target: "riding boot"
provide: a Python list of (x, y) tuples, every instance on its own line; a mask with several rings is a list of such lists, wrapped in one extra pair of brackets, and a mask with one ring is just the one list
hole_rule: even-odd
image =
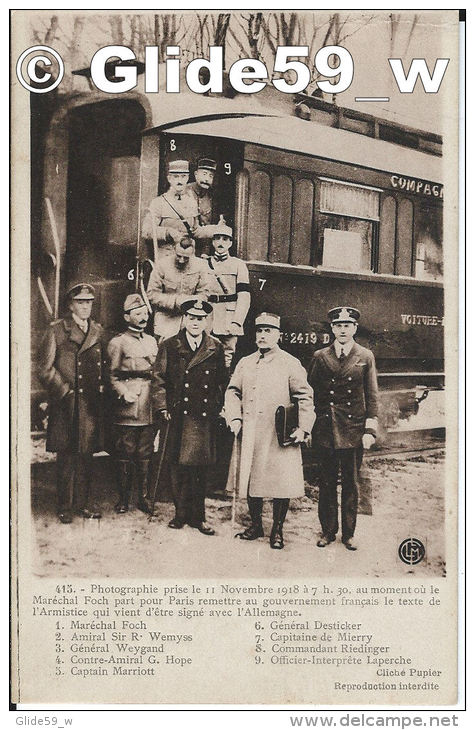
[(137, 463), (137, 484), (138, 494), (137, 505), (139, 509), (147, 514), (152, 514), (153, 510), (148, 497), (148, 486), (149, 468), (150, 460), (139, 460)]
[(251, 525), (245, 530), (237, 535), (240, 539), (247, 540), (254, 540), (264, 536), (262, 521), (263, 498), (259, 497), (254, 497), (248, 496), (248, 504), (251, 521)]
[(274, 549), (281, 549), (284, 547), (283, 532), (283, 526), (289, 505), (290, 499), (273, 498), (273, 524), (270, 539), (270, 546)]
[(117, 461), (118, 479), (118, 484), (119, 500), (114, 508), (118, 514), (122, 514), (128, 511), (129, 507), (129, 500), (132, 487), (133, 467), (133, 463), (129, 461)]

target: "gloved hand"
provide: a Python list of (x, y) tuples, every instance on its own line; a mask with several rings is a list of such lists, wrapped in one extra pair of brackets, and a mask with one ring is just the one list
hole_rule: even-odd
[(229, 427), (234, 436), (238, 436), (241, 431), (242, 427), (242, 423), (239, 419), (235, 419), (230, 423)]
[(365, 433), (362, 438), (362, 444), (364, 449), (367, 450), (371, 448), (374, 444), (376, 440), (376, 439), (373, 435), (369, 433)]

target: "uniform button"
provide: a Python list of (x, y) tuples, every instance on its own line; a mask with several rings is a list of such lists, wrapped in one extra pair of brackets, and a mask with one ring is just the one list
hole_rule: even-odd
[(333, 395), (334, 393), (333, 389), (332, 391), (331, 389), (330, 394)]
[(333, 377), (331, 382), (334, 383), (335, 383), (335, 379)]
[(205, 384), (204, 387), (204, 389), (208, 389), (208, 385)]
[(207, 376), (209, 374), (209, 370), (206, 370), (205, 373)]
[(350, 394), (351, 394), (352, 390), (350, 389), (349, 388), (347, 392)]
[(349, 378), (348, 376), (348, 381), (351, 381), (352, 379), (351, 375)]
[(351, 402), (347, 402), (347, 405), (350, 406), (351, 404)]
[(203, 417), (206, 417), (207, 413), (206, 415), (206, 412), (204, 412), (202, 413)]
[(185, 374), (188, 374), (190, 372), (187, 370), (186, 369)]
[(78, 361), (78, 366), (80, 366), (81, 365), (81, 361)]
[(204, 397), (203, 402), (206, 403), (208, 402), (206, 397), (205, 399)]
[(83, 378), (82, 374), (79, 374), (78, 378), (79, 376), (79, 379), (81, 379)]
[(79, 390), (79, 393), (83, 393), (83, 389), (81, 387)]
[(100, 367), (101, 364), (101, 361), (99, 361), (101, 360), (97, 361), (97, 363)]
[(351, 413), (350, 415), (349, 413), (348, 418), (351, 419), (352, 417)]
[(186, 416), (188, 412), (187, 411), (187, 410), (184, 410), (183, 412)]
[(189, 384), (187, 383), (185, 383), (185, 388), (189, 388)]
[(335, 404), (332, 402), (330, 402), (330, 406), (333, 406)]
[(189, 398), (188, 400), (188, 397), (185, 397), (184, 400), (186, 402), (188, 402)]

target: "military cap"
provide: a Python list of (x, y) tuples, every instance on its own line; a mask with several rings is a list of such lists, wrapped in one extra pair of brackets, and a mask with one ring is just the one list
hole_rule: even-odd
[(214, 160), (210, 158), (200, 158), (197, 165), (197, 169), (204, 169), (209, 170), (215, 172), (217, 168), (217, 162)]
[(214, 227), (213, 236), (220, 236), (218, 235), (229, 237), (232, 241), (233, 235), (233, 229), (229, 226), (227, 226), (224, 222), (220, 222)]
[(180, 307), (183, 314), (188, 314), (196, 316), (200, 316), (204, 317), (211, 313), (213, 308), (211, 304), (199, 298), (194, 298), (184, 302)]
[(137, 293), (133, 294), (129, 294), (126, 298), (124, 302), (123, 309), (125, 313), (127, 313), (134, 309), (139, 308), (146, 305), (141, 295)]
[(189, 162), (185, 160), (175, 160), (169, 162), (168, 169), (168, 174), (179, 173), (189, 173), (190, 171), (189, 166)]
[(259, 327), (273, 327), (280, 330), (280, 316), (273, 313), (263, 312), (256, 317), (255, 324), (256, 328)]
[(355, 323), (359, 320), (360, 316), (359, 310), (353, 307), (336, 307), (329, 310), (328, 315), (329, 319), (332, 324), (337, 322), (348, 323)]
[(94, 300), (95, 296), (95, 291), (93, 286), (84, 282), (80, 282), (73, 285), (69, 288), (66, 295), (67, 299), (72, 300)]

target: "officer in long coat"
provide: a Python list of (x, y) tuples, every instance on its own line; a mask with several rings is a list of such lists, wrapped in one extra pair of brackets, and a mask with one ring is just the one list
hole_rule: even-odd
[(243, 326), (250, 307), (250, 291), (249, 274), (246, 264), (240, 258), (228, 255), (233, 241), (233, 229), (221, 222), (215, 226), (212, 240), (214, 252), (208, 260), (211, 276), (211, 282), (212, 292), (208, 300), (213, 304), (213, 315), (212, 334), (222, 342), (225, 352), (225, 365), (230, 368), (236, 349), (238, 337), (244, 334)]
[(333, 542), (338, 531), (338, 513), (337, 490), (338, 474), (341, 469), (341, 519), (342, 541), (349, 550), (358, 549), (353, 538), (356, 524), (358, 501), (358, 474), (362, 461), (363, 449), (368, 449), (374, 444), (376, 437), (378, 402), (377, 376), (373, 352), (353, 341), (360, 315), (358, 310), (352, 307), (337, 307), (330, 310), (328, 314), (335, 339), (333, 344), (314, 353), (309, 372), (309, 381), (314, 390), (316, 420), (313, 442), (318, 451), (320, 484), (319, 499), (319, 516), (322, 532), (317, 544), (321, 548)]
[[(304, 496), (304, 484), (301, 451), (298, 444), (305, 442), (311, 431), (315, 419), (312, 389), (307, 381), (305, 369), (297, 359), (279, 348), (280, 328), (280, 316), (264, 312), (256, 318), (256, 334), (257, 352), (241, 359), (236, 366), (225, 395), (225, 416), (228, 425), (236, 437), (242, 435), (240, 453), (233, 454), (232, 460), (237, 457), (239, 461), (239, 496), (247, 498), (252, 525), (240, 535), (241, 539), (253, 540), (263, 536), (262, 516), (263, 498), (273, 498), (273, 525), (270, 538), (271, 548), (280, 549), (284, 546), (282, 530), (290, 498)], [(298, 409), (298, 425), (292, 436), (296, 446), (280, 447), (274, 422), (276, 410), (280, 405), (287, 407), (296, 401)], [(237, 437), (233, 449), (238, 449)]]
[(120, 514), (128, 511), (134, 471), (138, 474), (138, 507), (147, 513), (151, 509), (147, 502), (149, 465), (153, 452), (153, 447), (156, 428), (154, 424), (150, 385), (152, 374), (152, 366), (155, 362), (157, 351), (156, 339), (144, 332), (148, 319), (148, 309), (140, 294), (131, 294), (126, 297), (124, 304), (124, 318), (128, 326), (125, 332), (113, 338), (108, 345), (111, 385), (115, 395), (113, 420), (115, 425), (114, 436), (119, 498), (114, 510)]
[(91, 485), (92, 454), (104, 449), (103, 393), (107, 376), (104, 337), (102, 326), (91, 319), (91, 312), (94, 299), (94, 288), (85, 282), (71, 286), (67, 294), (70, 315), (51, 324), (42, 342), (39, 361), (39, 377), (49, 394), (49, 411), (46, 447), (48, 451), (57, 452), (57, 487), (58, 515), (61, 522), (68, 523), (72, 521), (74, 511), (86, 518), (98, 518), (102, 516), (93, 503)]
[(214, 535), (214, 530), (205, 521), (205, 495), (208, 467), (216, 463), (216, 428), (218, 416), (222, 408), (224, 391), (227, 377), (224, 362), (224, 353), (221, 343), (205, 332), (207, 316), (213, 307), (205, 301), (193, 299), (182, 304), (184, 326), (177, 335), (162, 342), (159, 346), (153, 373), (152, 388), (154, 407), (168, 425), (161, 428), (162, 443), (166, 442), (164, 460), (170, 467), (171, 483), (175, 509), (175, 516), (168, 526), (174, 529), (180, 529), (187, 523), (206, 535)]
[(175, 335), (180, 331), (183, 314), (181, 305), (195, 295), (200, 295), (204, 300), (208, 298), (210, 286), (210, 278), (209, 271), (206, 261), (195, 256), (195, 247), (193, 239), (185, 236), (174, 246), (174, 254), (158, 261), (155, 265), (150, 277), (147, 289), (147, 295), (154, 312), (154, 334), (159, 342)]

